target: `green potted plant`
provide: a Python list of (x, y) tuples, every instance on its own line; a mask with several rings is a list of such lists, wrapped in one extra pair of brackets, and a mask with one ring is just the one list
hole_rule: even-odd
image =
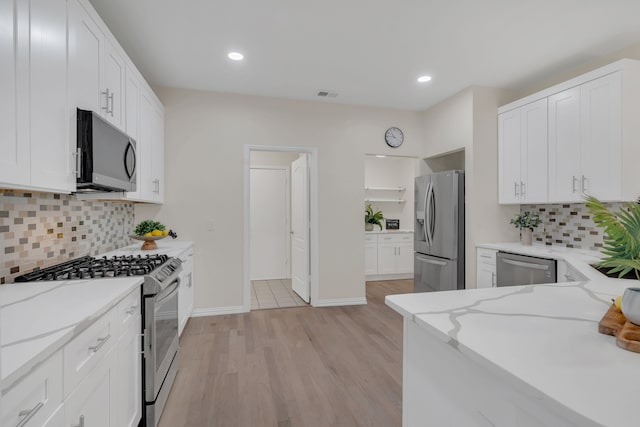
[(586, 206), (590, 212), (595, 223), (599, 227), (603, 228), (605, 233), (602, 253), (604, 257), (598, 264), (599, 269), (609, 275), (621, 277), (636, 278), (640, 280), (640, 205), (636, 203), (625, 203), (618, 212), (610, 212), (605, 205), (593, 196), (587, 196), (586, 201)]
[(514, 225), (516, 228), (520, 229), (521, 241), (522, 244), (528, 246), (532, 245), (532, 234), (534, 229), (542, 222), (537, 214), (535, 215), (528, 211), (524, 211), (526, 212), (518, 214), (515, 218), (511, 219), (510, 223)]
[(365, 231), (373, 231), (374, 225), (378, 225), (382, 231), (382, 226), (381, 222), (384, 218), (381, 211), (373, 212), (372, 205), (368, 204), (365, 210)]

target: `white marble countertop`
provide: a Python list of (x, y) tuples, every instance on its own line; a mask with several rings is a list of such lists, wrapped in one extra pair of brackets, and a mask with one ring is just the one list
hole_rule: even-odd
[(0, 389), (5, 390), (62, 347), (144, 282), (142, 277), (119, 278), (6, 284), (0, 287), (0, 343), (2, 354), (0, 373)]
[(637, 286), (637, 281), (606, 278), (588, 265), (600, 257), (594, 252), (546, 246), (523, 247), (519, 244), (484, 244), (478, 246), (526, 254), (562, 259), (589, 279), (581, 282), (464, 290), (387, 296), (385, 303), (430, 334), (446, 342), (480, 365), (513, 383), (516, 387), (576, 421), (577, 425), (638, 426), (637, 400), (640, 395), (640, 354), (624, 350), (615, 346), (615, 337), (598, 334), (598, 323), (610, 305), (612, 298), (621, 294), (626, 287)]
[(372, 231), (365, 231), (365, 234), (385, 234), (390, 233), (388, 234), (401, 233), (414, 233), (414, 230), (410, 229), (387, 230), (385, 229), (379, 230), (381, 229), (375, 229)]
[(112, 256), (133, 255), (159, 255), (157, 254), (167, 255), (171, 257), (178, 257), (189, 248), (193, 247), (193, 241), (188, 241), (174, 240), (169, 237), (155, 242), (159, 248), (155, 250), (148, 250), (142, 251), (141, 248), (143, 242), (135, 243), (107, 253), (99, 255), (108, 257)]

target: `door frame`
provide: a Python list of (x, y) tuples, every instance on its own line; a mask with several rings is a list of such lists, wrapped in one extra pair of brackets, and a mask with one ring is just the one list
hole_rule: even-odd
[[(285, 172), (286, 177), (286, 181), (288, 184), (288, 190), (285, 195), (286, 213), (286, 223), (290, 230), (291, 226), (291, 199), (290, 166), (269, 166), (257, 165), (251, 166), (251, 164), (249, 174), (253, 170), (280, 170)], [(289, 270), (287, 279), (291, 277), (291, 240), (289, 231), (286, 231), (286, 252), (285, 254), (287, 267)], [(251, 187), (249, 190), (251, 197)], [(251, 249), (250, 244), (249, 242), (249, 249)], [(249, 234), (249, 241), (250, 239), (250, 232)]]
[(298, 147), (245, 144), (243, 148), (244, 153), (243, 176), (244, 183), (243, 188), (244, 209), (243, 228), (243, 242), (244, 246), (243, 269), (243, 312), (251, 312), (250, 250), (250, 155), (252, 151), (289, 152), (309, 154), (309, 208), (310, 242), (309, 246), (310, 264), (310, 306), (319, 300), (319, 278), (318, 267), (319, 263), (318, 228), (318, 149), (314, 147)]

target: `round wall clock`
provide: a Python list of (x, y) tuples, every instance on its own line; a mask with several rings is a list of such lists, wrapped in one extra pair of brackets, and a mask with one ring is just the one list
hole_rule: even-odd
[(404, 135), (402, 131), (397, 127), (390, 127), (385, 133), (385, 140), (388, 146), (395, 148), (399, 147), (403, 143), (404, 139)]

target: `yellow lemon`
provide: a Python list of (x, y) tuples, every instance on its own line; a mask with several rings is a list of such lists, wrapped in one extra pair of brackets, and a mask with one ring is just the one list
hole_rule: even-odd
[(144, 236), (148, 237), (152, 236), (152, 232), (148, 232), (144, 234)]
[(151, 232), (152, 236), (162, 236), (162, 231), (155, 229)]
[(617, 296), (614, 301), (614, 303), (615, 307), (619, 310), (621, 310), (621, 308), (622, 296)]
[(163, 237), (164, 236), (168, 235), (169, 231), (168, 230), (164, 230), (162, 233)]

